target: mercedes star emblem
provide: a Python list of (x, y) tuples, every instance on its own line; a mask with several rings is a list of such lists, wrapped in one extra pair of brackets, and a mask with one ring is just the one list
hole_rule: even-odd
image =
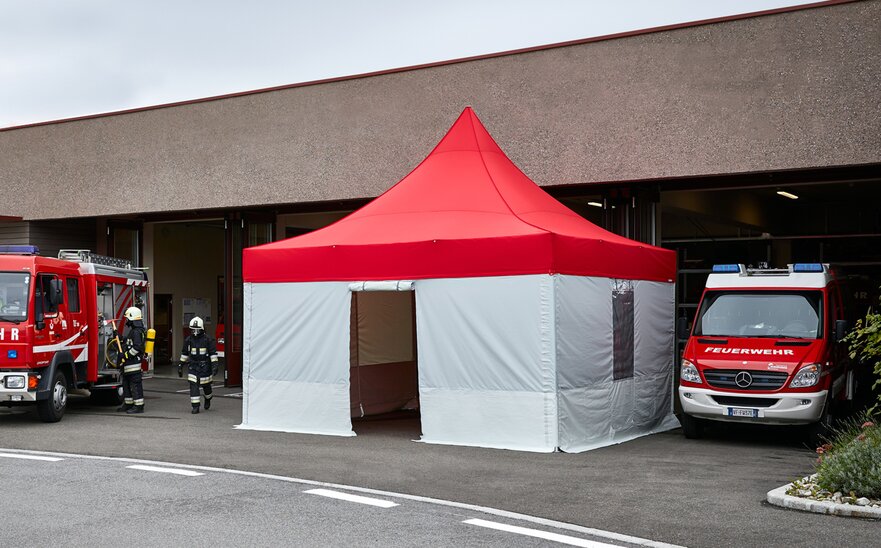
[(753, 380), (751, 374), (745, 371), (740, 371), (735, 377), (735, 382), (738, 387), (742, 388), (746, 388), (751, 385)]

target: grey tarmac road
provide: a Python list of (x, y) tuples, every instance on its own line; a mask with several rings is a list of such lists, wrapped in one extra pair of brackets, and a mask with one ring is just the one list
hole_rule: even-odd
[(139, 463), (129, 460), (81, 457), (60, 453), (40, 453), (0, 452), (0, 472), (6, 492), (29, 494), (14, 502), (7, 496), (2, 504), (3, 525), (0, 538), (5, 545), (57, 545), (99, 547), (128, 546), (443, 546), (532, 547), (558, 542), (593, 548), (609, 548), (634, 546), (625, 542), (608, 543), (608, 539), (484, 513), (470, 509), (384, 495), (376, 496), (325, 488), (272, 477), (228, 473), (221, 470)]
[(815, 454), (786, 429), (725, 429), (713, 431), (707, 440), (686, 441), (678, 430), (580, 454), (543, 454), (418, 443), (419, 421), (403, 415), (398, 419), (355, 421), (356, 438), (348, 438), (235, 430), (241, 418), (241, 400), (229, 396), (238, 390), (220, 388), (212, 410), (191, 416), (184, 380), (156, 378), (145, 381), (147, 413), (131, 417), (91, 404), (87, 398), (72, 397), (68, 413), (59, 424), (40, 424), (34, 411), (0, 409), (0, 447), (134, 458), (245, 470), (435, 498), (500, 509), (668, 543), (699, 547), (740, 546), (877, 546), (881, 523), (798, 512), (766, 505), (765, 492), (811, 472)]

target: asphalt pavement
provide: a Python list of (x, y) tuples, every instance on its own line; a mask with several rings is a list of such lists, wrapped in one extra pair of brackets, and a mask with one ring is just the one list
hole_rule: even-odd
[[(0, 452), (0, 472), (6, 492), (26, 492), (29, 496), (13, 502), (7, 496), (3, 505), (4, 528), (0, 536), (6, 545), (57, 545), (62, 539), (66, 546), (111, 547), (130, 544), (140, 546), (381, 546), (385, 547), (440, 546), (533, 547), (558, 542), (593, 548), (632, 548), (637, 545), (579, 531), (485, 513), (478, 509), (436, 504), (428, 501), (332, 488), (255, 474), (233, 473), (202, 467), (158, 466), (154, 463), (104, 457), (72, 456), (64, 453)], [(34, 516), (39, 516), (39, 526), (35, 527)], [(73, 509), (68, 501), (78, 502)]]
[(405, 413), (379, 420), (354, 421), (355, 438), (237, 430), (241, 417), (241, 389), (217, 387), (212, 410), (190, 415), (186, 381), (175, 378), (154, 378), (145, 381), (146, 414), (127, 415), (114, 412), (113, 408), (95, 406), (85, 397), (71, 396), (68, 413), (60, 423), (41, 424), (34, 409), (0, 409), (1, 448), (25, 449), (145, 459), (244, 470), (368, 488), (484, 506), (669, 543), (691, 546), (877, 546), (881, 524), (873, 521), (805, 513), (771, 506), (764, 502), (766, 492), (811, 472), (816, 455), (802, 444), (800, 435), (791, 429), (734, 427), (715, 429), (703, 440), (685, 440), (678, 430), (579, 454), (546, 454), (419, 443), (419, 418)]

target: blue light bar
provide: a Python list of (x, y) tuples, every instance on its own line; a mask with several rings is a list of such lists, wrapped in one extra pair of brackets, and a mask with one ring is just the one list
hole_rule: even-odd
[(741, 273), (740, 264), (716, 264), (718, 265), (713, 265), (712, 270), (713, 273)]
[(37, 246), (33, 245), (0, 245), (0, 254), (16, 254), (35, 255), (39, 254), (39, 250)]
[(793, 272), (824, 272), (824, 268), (822, 264), (818, 263), (795, 263), (792, 268)]

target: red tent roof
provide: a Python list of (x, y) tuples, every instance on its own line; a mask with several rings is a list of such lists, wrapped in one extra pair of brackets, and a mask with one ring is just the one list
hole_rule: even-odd
[(392, 280), (556, 273), (671, 282), (675, 277), (675, 253), (618, 236), (592, 224), (554, 199), (521, 172), (497, 145), (469, 106), (427, 158), (395, 186), (354, 213), (325, 228), (297, 237), (245, 249), (242, 265), (245, 282), (341, 281)]

